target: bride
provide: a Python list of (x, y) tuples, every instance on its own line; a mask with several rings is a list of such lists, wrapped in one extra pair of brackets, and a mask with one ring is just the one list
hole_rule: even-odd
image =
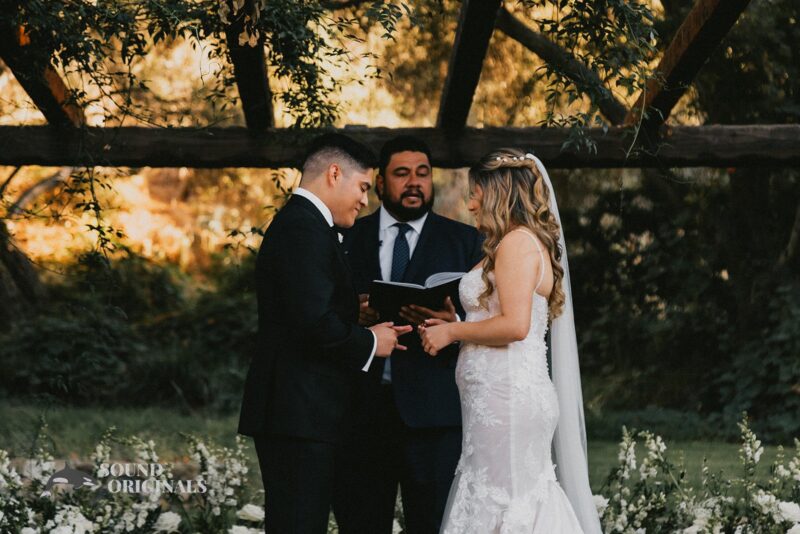
[[(461, 398), (463, 425), (462, 451), (442, 523), (441, 534), (531, 534), (596, 534), (602, 532), (589, 487), (582, 400), (567, 257), (552, 185), (542, 163), (531, 154), (514, 149), (500, 149), (485, 156), (470, 172), (469, 210), (476, 216), (476, 226), (486, 234), (485, 259), (462, 278), (458, 292), (467, 315), (465, 322), (447, 322), (431, 318), (419, 327), (424, 349), (432, 355), (453, 342), (462, 342), (455, 375)], [(553, 380), (549, 377), (545, 337), (550, 317)]]

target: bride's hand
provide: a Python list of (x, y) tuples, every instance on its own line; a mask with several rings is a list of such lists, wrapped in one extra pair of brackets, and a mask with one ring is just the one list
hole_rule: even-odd
[(440, 319), (429, 319), (419, 325), (418, 330), (422, 343), (423, 349), (432, 356), (436, 356), (441, 349), (449, 345), (455, 341), (452, 336), (452, 324)]

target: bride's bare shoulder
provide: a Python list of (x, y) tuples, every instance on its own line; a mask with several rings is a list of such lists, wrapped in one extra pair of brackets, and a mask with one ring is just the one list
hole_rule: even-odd
[(531, 231), (526, 228), (516, 228), (506, 233), (499, 242), (497, 249), (498, 254), (504, 253), (509, 255), (518, 256), (523, 256), (536, 251), (544, 246), (539, 239)]

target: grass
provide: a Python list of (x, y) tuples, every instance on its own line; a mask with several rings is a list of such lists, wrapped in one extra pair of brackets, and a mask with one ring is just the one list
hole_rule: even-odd
[[(739, 444), (714, 441), (677, 441), (667, 443), (667, 458), (675, 465), (680, 459), (685, 469), (685, 477), (691, 486), (701, 487), (701, 471), (704, 457), (711, 473), (722, 473), (729, 478), (741, 476), (744, 472), (739, 457)], [(618, 444), (610, 441), (590, 441), (588, 447), (590, 466), (590, 482), (594, 492), (598, 493), (604, 481), (612, 469), (618, 465), (617, 458)], [(756, 473), (757, 479), (766, 482), (770, 475), (769, 469), (775, 459), (777, 452), (777, 446), (766, 446)], [(643, 443), (637, 443), (637, 455), (642, 455)]]
[[(0, 401), (0, 448), (7, 450), (14, 457), (29, 457), (40, 415), (45, 414), (55, 458), (76, 460), (87, 458), (108, 426), (116, 426), (121, 435), (134, 434), (142, 438), (155, 440), (162, 461), (168, 463), (185, 461), (186, 443), (181, 434), (193, 434), (218, 445), (232, 446), (235, 440), (238, 414), (220, 416), (202, 412), (184, 415), (178, 411), (158, 408), (126, 409), (80, 408), (56, 406), (45, 409), (28, 404), (16, 404)], [(715, 441), (667, 441), (667, 456), (674, 462), (681, 458), (686, 468), (686, 477), (690, 484), (699, 487), (702, 462), (706, 457), (711, 473), (722, 471), (727, 477), (741, 474), (738, 444)], [(598, 492), (610, 471), (617, 465), (617, 443), (609, 440), (589, 440), (590, 479), (593, 491)], [(769, 468), (776, 455), (777, 447), (767, 445), (757, 473), (759, 478), (766, 479), (769, 475)], [(260, 486), (257, 461), (254, 449), (248, 439), (248, 452), (252, 474), (251, 483)]]

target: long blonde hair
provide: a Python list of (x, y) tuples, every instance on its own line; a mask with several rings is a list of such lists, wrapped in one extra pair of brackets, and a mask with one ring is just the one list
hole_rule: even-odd
[(549, 207), (549, 190), (534, 161), (525, 157), (525, 152), (512, 148), (502, 148), (485, 155), (469, 172), (470, 186), (480, 186), (483, 194), (479, 217), (480, 228), (486, 235), (483, 247), (485, 259), (482, 277), (486, 287), (479, 299), (482, 306), (487, 307), (488, 299), (495, 289), (488, 275), (495, 269), (496, 249), (503, 237), (510, 231), (518, 227), (527, 228), (542, 242), (548, 251), (553, 272), (554, 285), (549, 297), (548, 304), (551, 320), (561, 314), (565, 299), (561, 283), (564, 273), (560, 263), (562, 251), (559, 245), (559, 226)]

